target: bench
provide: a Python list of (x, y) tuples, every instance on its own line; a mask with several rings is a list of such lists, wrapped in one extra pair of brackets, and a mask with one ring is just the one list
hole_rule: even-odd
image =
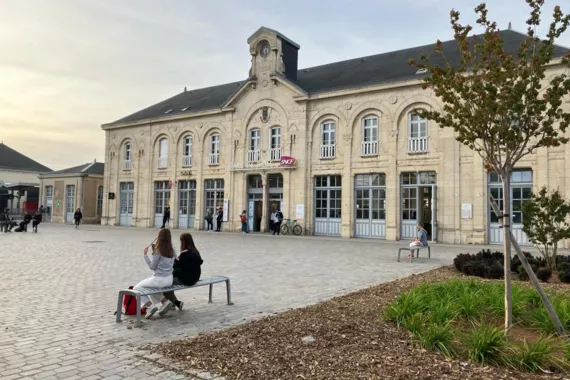
[(209, 285), (209, 303), (212, 303), (213, 289), (213, 284), (226, 282), (227, 302), (228, 305), (233, 305), (231, 298), (230, 278), (223, 276), (212, 276), (214, 277), (204, 278), (200, 280), (195, 284), (191, 286), (180, 285), (176, 285), (166, 288), (146, 288), (137, 290), (133, 289), (123, 289), (119, 291), (118, 295), (116, 317), (116, 323), (122, 322), (121, 316), (122, 312), (122, 303), (124, 295), (133, 295), (136, 299), (137, 310), (136, 319), (136, 327), (140, 327), (141, 323), (141, 296), (145, 296), (172, 291), (177, 291)]
[(398, 250), (398, 257), (397, 261), (400, 262), (400, 255), (402, 251), (405, 251), (410, 252), (410, 263), (411, 263), (414, 256), (412, 251), (417, 251), (416, 256), (417, 257), (419, 257), (419, 251), (427, 249), (428, 253), (428, 258), (431, 258), (431, 255), (430, 246), (415, 246), (413, 247), (403, 247)]

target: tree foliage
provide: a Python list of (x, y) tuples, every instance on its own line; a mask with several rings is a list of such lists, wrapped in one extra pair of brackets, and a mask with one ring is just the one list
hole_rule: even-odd
[[(566, 144), (569, 140), (563, 135), (570, 123), (570, 112), (561, 109), (565, 97), (570, 93), (570, 77), (565, 72), (546, 78), (546, 72), (555, 55), (555, 41), (567, 28), (570, 22), (570, 15), (564, 15), (558, 6), (554, 9), (552, 21), (545, 39), (538, 39), (534, 29), (539, 26), (543, 0), (526, 0), (531, 9), (527, 22), (528, 28), (527, 35), (515, 56), (505, 51), (502, 37), (496, 23), (489, 21), (487, 6), (483, 3), (474, 8), (479, 17), (477, 23), (485, 30), (482, 34), (469, 36), (473, 28), (468, 25), (464, 26), (459, 23), (459, 12), (451, 10), (451, 23), (461, 58), (460, 62), (450, 63), (446, 58), (442, 43), (438, 40), (434, 53), (443, 57), (445, 65), (430, 64), (432, 57), (422, 56), (419, 61), (410, 60), (411, 65), (428, 70), (429, 75), (425, 77), (424, 88), (431, 88), (444, 103), (443, 110), (417, 111), (421, 116), (434, 121), (441, 127), (450, 127), (456, 131), (456, 139), (477, 152), (482, 156), (489, 170), (493, 169), (503, 177), (521, 158), (539, 148)], [(563, 65), (570, 67), (570, 53), (560, 59)]]
[(558, 189), (549, 193), (546, 187), (542, 187), (537, 194), (533, 193), (529, 199), (523, 203), (522, 209), (524, 214), (523, 225), (523, 230), (527, 235), (530, 241), (535, 244), (546, 260), (548, 268), (556, 271), (556, 257), (558, 244), (561, 240), (570, 238), (570, 223), (568, 222), (570, 215), (570, 202), (566, 201)]

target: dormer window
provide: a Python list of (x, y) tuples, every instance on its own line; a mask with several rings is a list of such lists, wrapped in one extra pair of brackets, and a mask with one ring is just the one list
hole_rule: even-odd
[(173, 109), (168, 109), (163, 113), (168, 114), (170, 113), (173, 112)]

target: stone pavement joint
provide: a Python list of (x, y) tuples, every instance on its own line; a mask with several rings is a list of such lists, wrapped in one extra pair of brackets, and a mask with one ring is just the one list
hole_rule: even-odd
[[(38, 234), (26, 233), (0, 234), (0, 261), (4, 269), (0, 289), (0, 301), (3, 307), (0, 341), (0, 371), (3, 380), (30, 378), (35, 379), (153, 379), (191, 378), (202, 380), (222, 379), (205, 371), (184, 371), (153, 352), (137, 351), (140, 346), (192, 337), (200, 333), (222, 329), (290, 309), (309, 305), (370, 286), (450, 264), (457, 253), (478, 251), (478, 246), (433, 246), (431, 260), (421, 258), (412, 262), (396, 262), (397, 248), (408, 243), (356, 239), (320, 238), (224, 233), (191, 232), (204, 260), (202, 276), (225, 275), (231, 278), (233, 306), (225, 305), (225, 287), (214, 287), (214, 304), (208, 304), (208, 287), (180, 291), (177, 296), (186, 303), (183, 311), (171, 311), (167, 316), (146, 321), (141, 329), (132, 329), (133, 316), (126, 316), (123, 323), (116, 324), (114, 314), (118, 290), (134, 284), (152, 274), (143, 260), (142, 250), (158, 234), (156, 229), (117, 228), (94, 226), (76, 231), (72, 226), (44, 223)], [(14, 289), (16, 299), (32, 301), (33, 309), (22, 309), (21, 302), (14, 302)], [(181, 231), (173, 231), (173, 242), (178, 242)]]

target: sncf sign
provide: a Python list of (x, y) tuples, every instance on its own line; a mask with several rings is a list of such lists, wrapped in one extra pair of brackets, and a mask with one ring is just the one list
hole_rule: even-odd
[(295, 166), (295, 162), (296, 162), (295, 158), (287, 156), (283, 156), (281, 157), (280, 166), (285, 166), (290, 167)]

